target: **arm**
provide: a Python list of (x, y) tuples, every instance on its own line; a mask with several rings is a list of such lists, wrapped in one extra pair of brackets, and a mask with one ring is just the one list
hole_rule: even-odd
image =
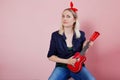
[(76, 59), (74, 59), (71, 57), (67, 59), (63, 59), (58, 57), (54, 55), (53, 55), (47, 59), (51, 60), (50, 61), (61, 63), (74, 65), (74, 64), (76, 61)]
[(68, 63), (67, 59), (63, 59), (58, 57), (54, 55), (53, 55), (47, 59), (49, 59), (49, 60), (54, 62), (63, 63), (67, 64)]

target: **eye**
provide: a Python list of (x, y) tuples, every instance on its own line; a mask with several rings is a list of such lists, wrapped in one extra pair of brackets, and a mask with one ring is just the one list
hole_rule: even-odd
[(68, 15), (65, 17), (70, 18), (72, 17)]
[(62, 19), (63, 18), (66, 16), (62, 15)]

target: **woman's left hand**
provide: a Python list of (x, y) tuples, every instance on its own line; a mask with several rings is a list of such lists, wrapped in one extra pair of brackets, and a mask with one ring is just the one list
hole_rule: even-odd
[[(89, 41), (89, 40), (86, 40), (83, 45), (83, 48)], [(92, 41), (91, 41), (90, 40), (89, 46), (91, 46), (95, 43)]]
[(89, 46), (91, 46), (95, 43), (93, 41), (90, 41)]

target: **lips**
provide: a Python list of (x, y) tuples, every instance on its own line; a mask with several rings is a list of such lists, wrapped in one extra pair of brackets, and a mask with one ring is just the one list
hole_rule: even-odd
[(62, 23), (67, 24), (69, 22), (64, 22)]

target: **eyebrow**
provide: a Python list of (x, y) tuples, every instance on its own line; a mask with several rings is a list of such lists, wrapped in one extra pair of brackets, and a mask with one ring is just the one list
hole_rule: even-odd
[[(67, 14), (66, 16), (71, 16)], [(63, 13), (62, 16), (64, 15), (65, 16)]]

